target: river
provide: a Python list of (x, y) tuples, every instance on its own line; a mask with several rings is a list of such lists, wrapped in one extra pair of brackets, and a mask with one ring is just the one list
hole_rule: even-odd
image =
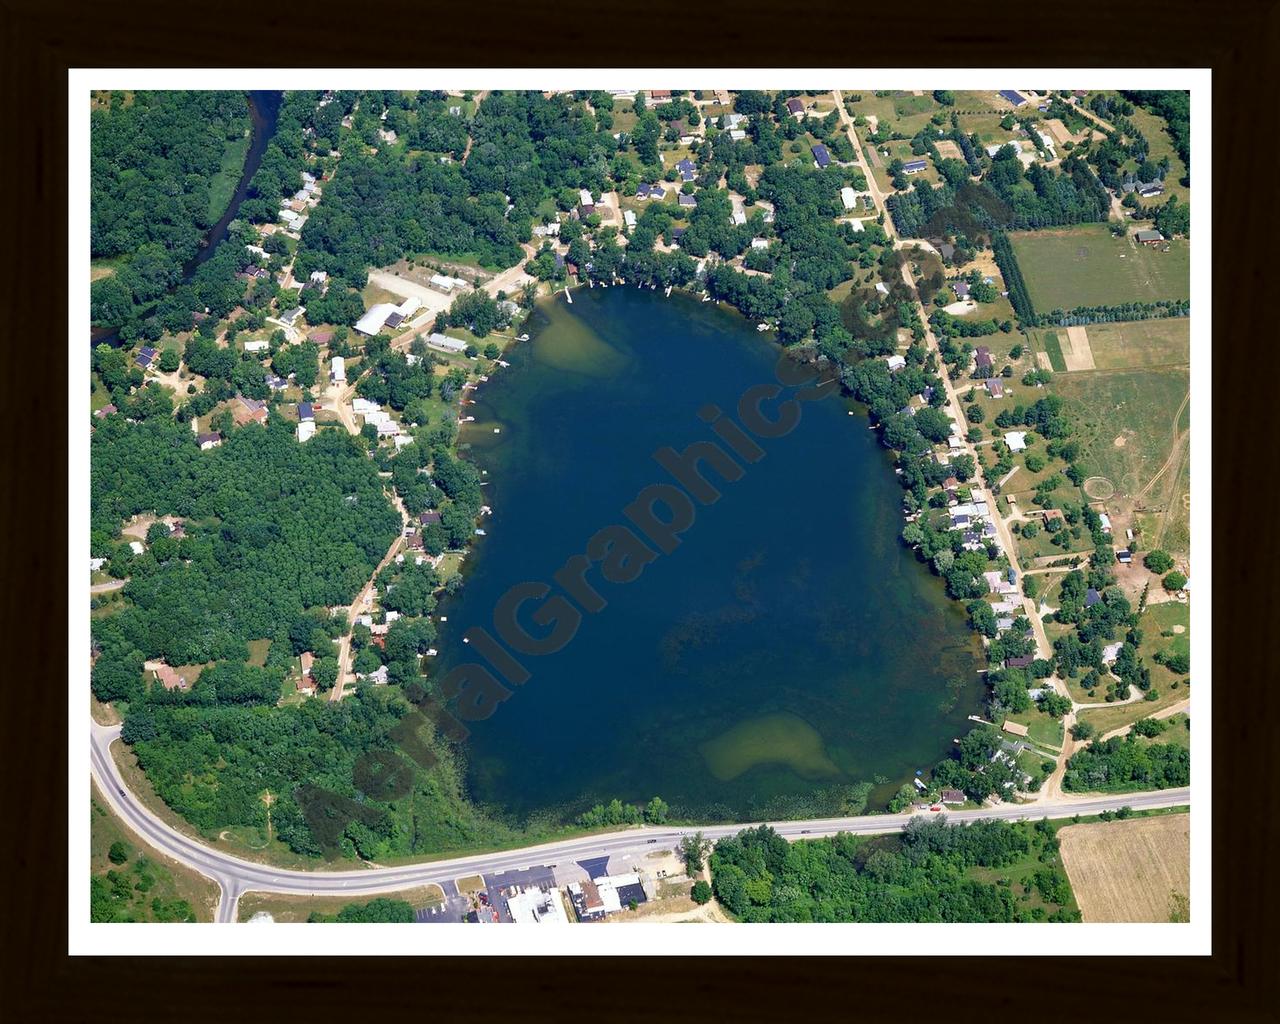
[[(216, 223), (209, 229), (195, 255), (182, 268), (181, 284), (187, 283), (201, 264), (210, 258), (220, 243), (227, 238), (229, 225), (235, 218), (243, 201), (247, 195), (250, 182), (259, 167), (266, 148), (274, 134), (283, 93), (279, 91), (249, 91), (248, 100), (251, 122), (251, 139), (240, 180), (226, 210)], [(118, 326), (91, 327), (91, 347), (101, 343), (115, 344), (119, 343)]]
[[(882, 802), (912, 774), (944, 756), (983, 697), (977, 644), (959, 608), (899, 541), (901, 491), (862, 410), (838, 395), (807, 404), (793, 433), (765, 443), (767, 454), (698, 514), (677, 550), (654, 561), (634, 583), (609, 585), (591, 574), (609, 606), (586, 618), (573, 640), (556, 655), (522, 658), (532, 677), (486, 721), (474, 723), (465, 748), (472, 799), (517, 818), (543, 812), (568, 817), (597, 801), (666, 799), (680, 815), (737, 820), (833, 813), (852, 784), (880, 778), (872, 802)], [(746, 389), (772, 380), (779, 349), (740, 317), (684, 296), (618, 287), (576, 291), (572, 307), (559, 297), (534, 315), (531, 341), (509, 351), (510, 367), (482, 386), (462, 438), (468, 454), (487, 474), (486, 498), (494, 509), (469, 560), (463, 592), (444, 603), (439, 674), (460, 658), (462, 631), (475, 624), (492, 628), (494, 605), (511, 584), (546, 580), (600, 528), (625, 521), (622, 510), (646, 484), (670, 481), (652, 453), (714, 437), (697, 414), (708, 402), (732, 411)]]

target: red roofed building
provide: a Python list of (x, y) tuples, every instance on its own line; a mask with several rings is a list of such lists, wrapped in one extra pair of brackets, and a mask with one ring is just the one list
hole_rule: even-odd
[(160, 664), (154, 671), (155, 678), (167, 690), (185, 690), (189, 688), (185, 679), (171, 667), (166, 664)]

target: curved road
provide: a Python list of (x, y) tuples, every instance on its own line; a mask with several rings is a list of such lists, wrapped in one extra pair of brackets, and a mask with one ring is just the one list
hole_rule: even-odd
[[(127, 789), (108, 748), (120, 736), (120, 727), (91, 724), (91, 771), (105, 799), (130, 828), (161, 853), (213, 879), (222, 891), (216, 919), (219, 923), (235, 923), (240, 895), (249, 890), (305, 895), (367, 896), (453, 880), (464, 874), (484, 874), (627, 852), (646, 852), (651, 844), (672, 847), (694, 827), (650, 826), (547, 843), (511, 851), (501, 851), (395, 867), (316, 872), (285, 869), (247, 861), (213, 849), (165, 824)], [(950, 820), (962, 822), (986, 818), (1012, 820), (1079, 814), (1088, 815), (1125, 806), (1144, 809), (1190, 804), (1189, 787), (1155, 792), (1100, 796), (1063, 797), (1050, 802), (945, 812)], [(873, 834), (901, 831), (913, 815), (886, 814), (772, 823), (778, 833), (792, 839), (805, 835), (817, 837), (843, 832)], [(701, 829), (709, 840), (734, 834), (755, 823), (709, 826)]]

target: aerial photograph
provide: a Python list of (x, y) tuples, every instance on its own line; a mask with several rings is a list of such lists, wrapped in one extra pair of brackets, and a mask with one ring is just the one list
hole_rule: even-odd
[[(76, 731), (89, 693), (89, 794), (73, 789), (73, 827), (87, 815), (88, 862), (72, 857), (70, 886), (88, 897), (88, 923), (453, 923), (397, 933), (440, 943), (479, 923), (593, 926), (590, 942), (625, 943), (637, 923), (1056, 923), (1035, 936), (1088, 932), (1090, 923), (1192, 923), (1191, 650), (1191, 90), (1103, 88), (787, 89), (780, 75), (758, 89), (93, 89), (76, 98), (87, 110), (89, 409), (73, 393), (88, 529), (71, 537), (76, 566), (89, 556), (88, 614), (71, 650), (90, 667), (71, 692)], [(72, 350), (85, 358), (80, 311)]]

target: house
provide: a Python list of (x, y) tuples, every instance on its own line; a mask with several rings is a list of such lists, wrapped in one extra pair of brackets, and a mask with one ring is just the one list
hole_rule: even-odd
[(957, 281), (953, 286), (956, 295), (958, 299), (966, 299), (970, 293), (970, 285), (965, 281)]
[(941, 802), (945, 805), (962, 805), (966, 800), (965, 794), (959, 790), (953, 789), (943, 789), (941, 795)]
[(1006, 719), (1002, 725), (1002, 730), (1014, 736), (1026, 737), (1029, 731), (1027, 726)]
[(236, 398), (236, 405), (233, 409), (233, 419), (238, 425), (242, 425), (253, 422), (265, 425), (268, 419), (268, 410), (265, 402), (249, 398), (238, 394)]
[(90, 564), (91, 572), (96, 572), (101, 570), (107, 561), (107, 558), (90, 558)]
[(882, 281), (876, 283), (875, 287), (875, 291), (879, 294), (887, 297), (889, 295), (890, 291), (887, 285)]
[(1112, 532), (1112, 525), (1109, 516), (1104, 512), (1099, 514), (1100, 525), (1103, 532), (1108, 534)]
[(360, 675), (357, 677), (366, 681), (371, 682), (376, 685), (387, 685), (388, 681), (388, 669), (386, 665), (381, 665), (378, 669), (370, 673)]
[(653, 199), (660, 200), (665, 197), (665, 190), (659, 183), (649, 184), (642, 183), (637, 187), (636, 198), (642, 200)]
[(844, 186), (841, 190), (841, 198), (843, 206), (845, 210), (854, 210), (857, 204), (857, 193), (850, 186)]
[(93, 416), (99, 419), (103, 419), (112, 414), (116, 413), (118, 410), (114, 404), (109, 404), (94, 411)]
[(354, 330), (359, 333), (371, 337), (379, 333), (386, 324), (391, 315), (396, 312), (397, 307), (390, 303), (378, 303), (369, 309), (354, 325)]
[(507, 908), (514, 923), (519, 924), (570, 924), (568, 916), (556, 890), (545, 891), (540, 888), (531, 886), (514, 895), (507, 897)]
[(636, 226), (636, 216), (634, 212), (630, 210), (623, 211), (623, 217), (624, 223), (627, 228), (634, 229)]
[(331, 381), (335, 383), (345, 383), (346, 379), (345, 368), (345, 359), (340, 356), (334, 356), (331, 361)]
[(923, 172), (927, 167), (927, 160), (919, 159), (908, 161), (903, 164), (903, 172), (909, 175)]
[(243, 346), (243, 350), (248, 353), (268, 351), (270, 343), (266, 340), (254, 340), (250, 341), (246, 341)]
[(133, 554), (138, 555), (142, 555), (145, 550), (143, 544), (136, 540), (129, 542), (129, 547)]
[(1027, 446), (1026, 441), (1026, 431), (1012, 431), (1004, 434), (1004, 440), (1011, 452), (1017, 452), (1025, 450)]
[(287, 388), (288, 384), (286, 379), (274, 374), (268, 374), (266, 381), (269, 389), (273, 391), (281, 391)]
[(951, 260), (955, 252), (955, 247), (950, 243), (944, 242), (940, 242), (937, 247), (941, 256), (945, 260)]
[(301, 402), (298, 407), (299, 421), (314, 420), (314, 413), (313, 404), (309, 402)]
[(905, 367), (906, 361), (904, 356), (896, 354), (886, 357), (886, 361), (888, 368), (891, 372), (897, 372)]
[(151, 365), (157, 354), (157, 349), (147, 346), (143, 346), (139, 351), (139, 353), (135, 360), (135, 364), (145, 371), (151, 367)]
[(326, 271), (320, 270), (315, 270), (309, 276), (310, 283), (320, 286), (327, 289), (327, 280), (328, 276)]
[(955, 514), (953, 513), (951, 517), (951, 529), (957, 529), (967, 527), (970, 523), (970, 516), (963, 514)]
[(799, 118), (803, 117), (805, 109), (803, 102), (799, 99), (794, 97), (786, 101), (786, 107), (790, 115)]
[(696, 177), (696, 165), (686, 157), (674, 166), (681, 176), (683, 181), (693, 181)]
[(1031, 665), (1035, 659), (1035, 654), (1028, 654), (1017, 657), (1006, 658), (1004, 664), (1006, 668), (1025, 668)]
[(1165, 241), (1164, 236), (1159, 231), (1151, 230), (1140, 230), (1134, 233), (1135, 240), (1140, 244), (1149, 245), (1155, 245)]
[(167, 690), (187, 690), (189, 685), (185, 679), (171, 667), (163, 663), (159, 663), (153, 671), (154, 678)]
[(465, 341), (447, 336), (434, 331), (427, 339), (427, 345), (432, 348), (454, 354), (460, 354), (464, 352), (467, 346)]
[(984, 383), (988, 394), (993, 398), (1003, 398), (1003, 386), (1001, 381), (996, 378), (988, 378)]
[(1091, 607), (1096, 604), (1102, 599), (1100, 593), (1094, 588), (1091, 587), (1087, 589), (1085, 600), (1085, 604), (1086, 608)]
[(731, 214), (731, 223), (735, 226), (744, 226), (747, 222), (747, 218), (744, 211), (735, 209)]
[[(975, 351), (975, 372), (983, 376), (989, 376), (990, 372), (993, 368), (993, 361), (989, 349), (985, 346), (978, 346)], [(988, 371), (982, 375), (981, 371)]]
[(1122, 648), (1125, 644), (1121, 641), (1103, 646), (1102, 659), (1104, 665), (1110, 665), (1115, 663)]
[(317, 687), (311, 673), (314, 662), (314, 655), (309, 651), (304, 651), (300, 657), (301, 676), (296, 684), (297, 691), (305, 695), (314, 695)]
[(1012, 104), (1015, 108), (1022, 105), (1028, 101), (1019, 92), (1012, 90), (1000, 90), (997, 94)]
[(377, 403), (362, 397), (357, 396), (353, 400), (352, 405), (354, 414), (362, 416), (366, 416), (376, 413), (380, 410), (380, 405)]
[(751, 242), (751, 248), (754, 250), (768, 250), (770, 247), (770, 241), (764, 238), (753, 238)]
[(814, 160), (815, 165), (819, 168), (825, 168), (829, 166), (831, 162), (830, 154), (825, 145), (820, 143), (812, 146), (811, 150)]
[(746, 139), (747, 135), (746, 131), (742, 129), (735, 129), (729, 129), (729, 135), (732, 141), (742, 141)]
[(309, 334), (308, 340), (319, 346), (323, 346), (329, 344), (333, 339), (335, 335), (335, 331), (330, 328), (314, 331)]
[(594, 206), (594, 200), (590, 190), (584, 188), (579, 191), (580, 206), (585, 208)]
[(1065, 518), (1063, 512), (1059, 509), (1047, 508), (1042, 510), (1041, 514), (1043, 523), (1047, 526), (1048, 523), (1055, 520), (1065, 522)]
[(305, 312), (305, 307), (301, 306), (296, 306), (282, 313), (279, 318), (286, 326), (292, 328), (296, 322)]
[(414, 551), (420, 551), (424, 550), (424, 537), (420, 534), (416, 533), (407, 538), (406, 545), (407, 549)]
[(1132, 560), (1132, 553), (1127, 549), (1121, 549), (1116, 551), (1116, 560), (1122, 564), (1129, 564)]
[(678, 198), (679, 207), (690, 208), (696, 207), (697, 201), (695, 196), (682, 193)]
[(649, 99), (651, 102), (660, 101), (664, 102), (669, 100), (671, 96), (670, 90), (666, 89), (652, 89), (648, 91)]
[(429, 510), (419, 514), (419, 523), (424, 526), (441, 523), (441, 513), (436, 510)]
[(318, 427), (313, 419), (304, 419), (297, 424), (296, 431), (296, 435), (297, 439), (300, 443), (304, 443), (314, 436)]
[(198, 446), (202, 450), (208, 450), (217, 447), (221, 444), (221, 436), (219, 432), (199, 433), (196, 438)]

